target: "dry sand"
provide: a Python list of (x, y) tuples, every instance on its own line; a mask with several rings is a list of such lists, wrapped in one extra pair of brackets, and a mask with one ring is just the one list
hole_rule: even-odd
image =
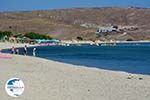
[[(138, 75), (132, 74), (132, 77), (128, 75), (130, 73), (101, 70), (89, 69), (81, 67), (83, 66), (78, 66), (67, 64), (56, 62), (39, 58), (33, 57), (14, 55), (8, 55), (12, 57), (12, 59), (0, 59), (0, 99), (3, 100), (150, 100), (150, 76), (142, 75)], [(23, 94), (19, 97), (15, 98), (8, 96), (6, 92), (5, 91), (5, 84), (8, 79), (13, 77), (17, 77), (22, 79), (25, 85), (25, 90)], [(12, 44), (6, 43), (8, 44), (0, 43), (0, 48), (8, 48), (12, 46)], [(140, 81), (139, 78), (144, 78)]]

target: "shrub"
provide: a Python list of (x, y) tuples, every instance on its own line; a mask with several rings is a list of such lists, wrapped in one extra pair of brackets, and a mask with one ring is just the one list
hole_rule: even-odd
[(130, 38), (125, 41), (132, 41), (134, 40)]
[(5, 37), (10, 37), (12, 34), (12, 32), (8, 31), (0, 31), (0, 39), (3, 39)]
[(81, 37), (77, 37), (77, 39), (82, 41), (84, 39)]
[(29, 38), (32, 39), (44, 39), (51, 40), (52, 38), (52, 37), (40, 34), (32, 32), (28, 32), (30, 33), (26, 33), (24, 36)]

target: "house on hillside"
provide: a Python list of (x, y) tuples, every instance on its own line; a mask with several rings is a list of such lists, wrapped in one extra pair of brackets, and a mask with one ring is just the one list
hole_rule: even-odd
[(111, 27), (101, 27), (97, 29), (96, 33), (100, 34), (98, 33), (104, 33), (117, 31), (118, 27), (117, 26), (113, 26)]
[(9, 37), (9, 42), (17, 43), (17, 38), (13, 36)]

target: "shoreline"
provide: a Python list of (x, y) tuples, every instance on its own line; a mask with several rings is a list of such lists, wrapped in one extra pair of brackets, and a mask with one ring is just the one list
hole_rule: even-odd
[[(89, 66), (79, 65), (67, 63), (55, 60), (48, 59), (40, 57), (35, 57), (38, 58), (43, 59), (56, 62), (64, 64), (67, 64), (75, 66), (78, 68), (83, 68), (91, 70), (99, 71), (103, 70), (104, 71), (108, 71), (118, 73), (125, 73), (129, 75), (139, 75), (150, 76), (150, 75), (144, 74), (130, 73), (125, 71), (113, 70), (109, 70), (95, 67), (91, 66), (92, 67)], [(11, 49), (10, 45), (12, 45), (16, 47), (17, 48), (21, 48), (25, 46), (23, 45), (27, 45), (27, 47), (35, 47), (42, 46), (44, 45), (39, 45), (35, 44), (37, 45), (25, 44), (20, 44), (14, 43), (16, 44), (12, 43), (7, 43), (6, 42), (6, 46), (3, 47), (2, 50), (5, 49)], [(6, 59), (4, 58), (8, 59), (7, 58), (10, 59), (11, 57), (12, 56), (7, 56), (9, 55), (13, 55), (11, 54), (8, 53), (9, 54), (5, 56), (7, 57), (4, 56), (3, 58)], [(5, 43), (0, 43), (0, 45), (1, 45), (5, 44)], [(18, 55), (23, 56), (25, 55), (20, 55), (20, 54)], [(33, 56), (28, 56), (28, 55), (26, 56), (31, 57)], [(3, 54), (8, 54), (6, 53)]]
[[(52, 60), (44, 58), (38, 57), (34, 57), (35, 58), (45, 59), (46, 60), (60, 63), (65, 64), (76, 66), (78, 68), (80, 68), (92, 70), (99, 71), (103, 70), (104, 71), (108, 71), (116, 73), (124, 73), (130, 75), (137, 75), (146, 76), (150, 76), (150, 75), (144, 74), (139, 74), (131, 73), (123, 71), (119, 71), (115, 70), (117, 71), (113, 70), (101, 69), (100, 68), (92, 67), (84, 66), (80, 65), (70, 64), (63, 62), (58, 61), (56, 60)], [(28, 44), (23, 44), (11, 43), (7, 42), (9, 43), (0, 43), (0, 45), (5, 45), (6, 46), (1, 46), (0, 49), (0, 50), (7, 49), (11, 49), (11, 46), (9, 45), (11, 45), (17, 48), (21, 48), (25, 46), (23, 45), (27, 45), (27, 47), (31, 47), (44, 46), (42, 45), (36, 45), (38, 44), (34, 45)], [(7, 53), (9, 54), (5, 53), (1, 53), (3, 54), (10, 55), (15, 55), (13, 54), (11, 54)], [(25, 55), (21, 55), (19, 54), (19, 56), (23, 56)], [(26, 55), (29, 57), (33, 57), (33, 56), (30, 56)], [(15, 54), (17, 57), (18, 55)]]
[[(53, 43), (51, 43), (51, 45), (49, 45), (49, 42), (48, 44), (49, 46), (53, 45), (62, 45), (63, 47), (63, 44), (70, 44), (68, 45), (72, 44), (76, 44), (74, 45), (82, 44), (80, 45), (85, 44), (93, 45), (96, 44), (94, 45), (103, 44), (112, 44), (121, 43), (119, 44), (126, 43), (132, 43), (130, 44), (135, 43), (150, 43), (150, 40), (146, 40), (136, 41), (100, 41), (98, 40), (94, 42), (92, 41), (84, 41), (70, 40), (65, 40), (61, 41), (61, 42), (57, 44)], [(22, 43), (16, 43), (4, 42), (0, 42), (0, 45), (3, 45), (1, 46), (0, 49), (8, 49), (12, 47), (13, 46), (18, 47), (16, 48), (23, 47), (26, 45), (29, 47), (32, 47), (37, 46), (35, 47), (40, 46), (47, 46), (47, 43), (39, 43), (32, 45), (34, 44)], [(4, 43), (6, 45), (4, 46), (3, 46)]]
[(40, 46), (36, 44), (34, 45), (33, 45), (25, 43), (24, 44), (20, 43), (16, 43), (4, 42), (0, 42), (0, 50), (7, 49), (11, 49), (12, 47), (13, 46), (17, 48), (24, 47), (26, 45), (29, 47)]
[(60, 43), (74, 44), (86, 44), (99, 43), (100, 44), (109, 43), (107, 44), (112, 43), (150, 43), (150, 40), (146, 40), (136, 41), (112, 41), (114, 40), (110, 41), (104, 41), (96, 40), (95, 42), (91, 41), (86, 41), (82, 40), (84, 41), (70, 40), (65, 40)]
[[(150, 75), (144, 74), (138, 74), (121, 71), (119, 71), (115, 70), (117, 71), (113, 70), (101, 69), (100, 68), (92, 67), (84, 66), (80, 65), (70, 64), (63, 62), (59, 62), (61, 61), (47, 59), (39, 57), (34, 57), (35, 58), (45, 59), (46, 60), (60, 63), (65, 64), (76, 66), (78, 68), (80, 68), (92, 70), (99, 71), (103, 70), (104, 71), (108, 71), (116, 73), (124, 73), (130, 75), (139, 75), (146, 76), (150, 76)], [(11, 45), (17, 48), (21, 48), (25, 46), (23, 45), (27, 45), (27, 47), (33, 47), (42, 46), (44, 45), (39, 45), (35, 44), (37, 45), (25, 44), (11, 43), (7, 42), (9, 43), (0, 43), (0, 45), (4, 45), (5, 46), (1, 46), (0, 49), (0, 50), (7, 49), (11, 49), (11, 46), (9, 45)], [(9, 54), (5, 53), (1, 53), (3, 54), (10, 55), (15, 55), (13, 54), (11, 54), (7, 53)], [(24, 56), (25, 55), (20, 55), (19, 53), (19, 56)], [(29, 57), (33, 57), (33, 56), (30, 56), (26, 55)], [(14, 56), (18, 56), (18, 55), (14, 54), (16, 55)]]
[[(150, 99), (150, 94), (149, 96), (150, 90), (150, 76), (147, 75), (133, 74), (117, 71), (110, 71), (101, 69), (91, 68), (86, 68), (85, 66), (81, 66), (73, 65), (55, 61), (45, 59), (36, 57), (17, 55), (11, 55), (13, 59), (0, 59), (0, 75), (0, 79), (1, 83), (0, 88), (2, 90), (1, 94), (1, 98), (5, 100), (12, 100), (13, 98), (7, 95), (4, 89), (5, 83), (8, 79), (14, 77), (18, 77), (22, 79), (25, 85), (25, 92), (19, 98), (19, 100), (50, 100), (48, 99), (56, 100), (60, 100), (58, 99), (65, 100), (99, 100), (99, 98), (106, 100), (145, 100)], [(0, 49), (11, 46), (10, 44), (4, 43), (0, 44)], [(19, 43), (18, 46), (19, 48)]]

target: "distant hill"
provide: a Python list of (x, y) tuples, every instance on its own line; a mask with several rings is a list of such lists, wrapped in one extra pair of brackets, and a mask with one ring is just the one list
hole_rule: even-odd
[[(3, 31), (11, 31), (24, 34), (24, 33), (29, 32), (36, 32), (42, 34), (46, 34), (58, 39), (76, 39), (76, 37), (81, 37), (86, 40), (87, 39), (96, 40), (94, 39), (109, 40), (125, 40), (129, 39), (138, 40), (150, 40), (150, 9), (142, 8), (132, 8), (134, 7), (127, 8), (107, 7), (103, 7), (105, 8), (79, 8), (65, 9), (38, 11), (33, 11), (13, 12), (1, 12), (0, 15), (0, 30)], [(95, 33), (97, 28), (100, 27), (107, 27), (110, 26), (137, 26), (138, 28), (139, 29), (133, 31), (130, 30), (124, 31), (128, 34), (122, 35), (125, 32), (114, 32), (106, 34), (102, 36), (97, 36)]]

